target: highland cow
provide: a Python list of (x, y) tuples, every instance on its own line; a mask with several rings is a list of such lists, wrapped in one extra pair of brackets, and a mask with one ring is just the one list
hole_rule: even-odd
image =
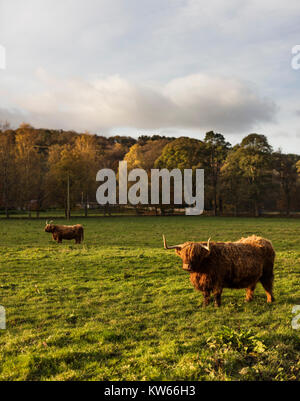
[(182, 269), (190, 273), (190, 279), (195, 289), (203, 293), (204, 301), (206, 307), (210, 301), (210, 293), (214, 295), (215, 306), (221, 306), (221, 295), (224, 288), (239, 289), (246, 288), (246, 301), (251, 301), (257, 282), (261, 283), (266, 292), (267, 300), (269, 303), (274, 301), (273, 292), (273, 269), (275, 257), (275, 252), (271, 243), (266, 239), (254, 235), (247, 238), (243, 238), (236, 242), (210, 242), (210, 238), (207, 242), (188, 242), (173, 246), (168, 246), (163, 235), (164, 249), (175, 249), (176, 254), (182, 259), (183, 263)]
[(53, 240), (57, 241), (58, 243), (62, 243), (62, 239), (69, 240), (75, 239), (75, 244), (80, 244), (84, 237), (84, 233), (83, 226), (79, 224), (71, 226), (60, 225), (52, 224), (53, 222), (52, 221), (48, 223), (46, 220), (45, 232), (49, 232), (52, 233)]

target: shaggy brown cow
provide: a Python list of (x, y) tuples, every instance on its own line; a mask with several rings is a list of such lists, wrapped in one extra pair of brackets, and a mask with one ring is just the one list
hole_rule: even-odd
[(45, 232), (49, 232), (52, 233), (53, 240), (57, 241), (58, 243), (62, 243), (62, 239), (70, 240), (75, 239), (75, 243), (80, 244), (84, 237), (84, 231), (82, 225), (79, 224), (71, 226), (59, 225), (51, 224), (53, 223), (52, 221), (48, 223), (46, 220)]
[(213, 293), (216, 307), (221, 305), (221, 296), (223, 288), (239, 289), (246, 288), (246, 301), (251, 301), (257, 282), (260, 281), (266, 291), (267, 297), (267, 302), (272, 302), (274, 299), (272, 291), (273, 287), (273, 269), (275, 256), (275, 252), (270, 241), (254, 235), (247, 238), (243, 238), (236, 242), (210, 242), (210, 238), (207, 242), (188, 242), (174, 246), (167, 246), (165, 237), (163, 235), (164, 249), (175, 249), (176, 254), (183, 260), (183, 269), (190, 273), (190, 279), (195, 289), (201, 291), (204, 297), (204, 306), (208, 305), (210, 301), (210, 293)]

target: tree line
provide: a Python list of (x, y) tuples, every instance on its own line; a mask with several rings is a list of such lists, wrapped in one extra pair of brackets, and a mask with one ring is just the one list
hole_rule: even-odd
[(142, 168), (149, 172), (152, 168), (183, 169), (188, 168), (194, 170), (201, 168), (205, 170), (205, 209), (215, 215), (235, 215), (246, 214), (258, 216), (265, 211), (284, 213), (288, 215), (300, 209), (300, 156), (295, 154), (285, 154), (280, 151), (273, 151), (265, 135), (253, 133), (246, 136), (239, 144), (232, 146), (222, 134), (211, 131), (206, 133), (204, 140), (200, 140), (186, 137), (174, 138), (156, 135), (148, 136), (144, 135), (136, 139), (126, 136), (115, 136), (107, 137), (72, 131), (37, 129), (28, 124), (23, 123), (17, 129), (13, 129), (6, 123), (1, 123), (0, 128), (0, 211), (8, 217), (12, 210), (26, 210), (30, 217), (33, 210), (38, 214), (40, 210), (52, 208), (63, 208), (67, 215), (68, 201), (72, 208), (79, 204), (84, 208), (87, 216), (89, 205), (96, 202), (95, 196), (98, 185), (96, 181), (96, 173), (103, 168), (113, 169), (117, 176), (119, 161), (123, 160), (127, 161), (128, 169)]

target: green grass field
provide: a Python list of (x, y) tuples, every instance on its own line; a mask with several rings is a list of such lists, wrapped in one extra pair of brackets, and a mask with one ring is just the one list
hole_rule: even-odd
[[(7, 309), (7, 330), (0, 330), (0, 380), (300, 380), (300, 330), (292, 330), (292, 307), (300, 304), (300, 221), (289, 219), (272, 219), (188, 217), (109, 217), (94, 219), (73, 219), (70, 224), (81, 222), (85, 228), (85, 240), (81, 246), (65, 241), (60, 245), (52, 241), (51, 235), (44, 232), (44, 220), (1, 220), (0, 227), (0, 303)], [(272, 240), (277, 256), (275, 267), (275, 304), (267, 305), (265, 293), (259, 283), (252, 303), (244, 303), (245, 291), (224, 289), (221, 306), (218, 310), (212, 305), (202, 308), (202, 295), (194, 291), (190, 283), (188, 274), (181, 270), (181, 260), (171, 251), (165, 251), (162, 246), (162, 232), (171, 244), (192, 240), (235, 240), (254, 233)]]

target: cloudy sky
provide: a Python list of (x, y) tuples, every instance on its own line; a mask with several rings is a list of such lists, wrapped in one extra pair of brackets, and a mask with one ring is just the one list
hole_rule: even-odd
[(267, 135), (274, 149), (280, 148), (286, 152), (300, 152), (300, 70), (291, 68), (292, 48), (300, 42), (300, 0), (247, 0), (204, 0), (0, 0), (0, 44), (6, 48), (6, 69), (0, 69), (0, 120), (8, 120), (15, 126), (24, 121), (36, 127), (71, 129), (107, 135), (114, 134), (137, 136), (144, 133), (203, 138), (206, 131), (213, 129), (224, 134), (231, 143), (236, 143), (248, 133), (255, 132)]

